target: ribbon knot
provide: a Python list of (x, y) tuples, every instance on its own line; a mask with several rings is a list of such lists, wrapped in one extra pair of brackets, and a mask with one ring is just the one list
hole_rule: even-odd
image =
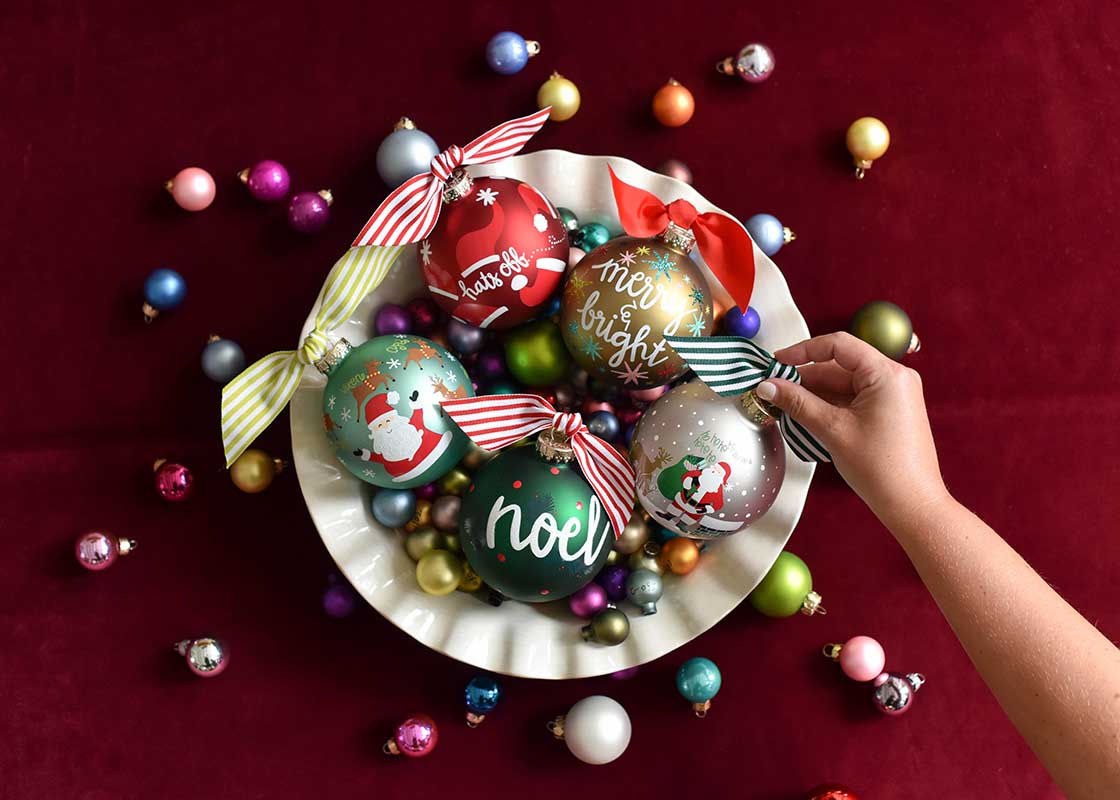
[(680, 198), (671, 202), (666, 208), (667, 215), (672, 222), (686, 229), (691, 229), (698, 216), (698, 211), (692, 203), (685, 199)]
[(439, 153), (430, 163), (430, 169), (433, 176), (442, 183), (446, 183), (453, 171), (463, 163), (463, 150), (457, 144)]
[(568, 435), (576, 459), (584, 476), (600, 501), (617, 537), (621, 535), (633, 511), (635, 495), (635, 478), (633, 469), (625, 457), (603, 440), (591, 434), (578, 413), (559, 412), (543, 398), (528, 393), (442, 400), (441, 406), (461, 429), (479, 446), (488, 450), (496, 450), (512, 445), (528, 436), (550, 428)]
[[(783, 379), (800, 384), (802, 380), (796, 367), (778, 361), (767, 351), (748, 339), (730, 336), (701, 338), (666, 336), (665, 340), (708, 387), (723, 397), (737, 396), (751, 390), (769, 378)], [(825, 447), (799, 423), (783, 411), (779, 411), (778, 417), (781, 430), (786, 441), (797, 456), (804, 461), (829, 462), (830, 455)]]
[(317, 328), (313, 328), (305, 338), (303, 343), (298, 352), (298, 359), (301, 364), (312, 365), (319, 361), (329, 352), (333, 345), (331, 338)]

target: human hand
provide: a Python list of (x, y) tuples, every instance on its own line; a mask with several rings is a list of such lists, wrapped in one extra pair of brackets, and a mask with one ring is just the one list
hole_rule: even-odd
[(886, 357), (870, 345), (845, 332), (816, 337), (774, 353), (776, 360), (797, 366), (802, 378), (802, 386), (776, 378), (765, 381), (755, 389), (758, 396), (784, 410), (816, 436), (829, 449), (835, 466), (851, 487), (888, 526), (926, 505), (948, 497), (940, 471), (918, 373)]

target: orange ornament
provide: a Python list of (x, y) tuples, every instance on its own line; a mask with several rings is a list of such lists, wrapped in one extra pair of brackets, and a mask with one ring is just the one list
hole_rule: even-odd
[(653, 98), (652, 105), (653, 114), (661, 124), (670, 127), (678, 127), (684, 125), (692, 118), (695, 108), (695, 103), (692, 93), (675, 79), (671, 79), (656, 92)]
[(665, 542), (657, 556), (658, 564), (664, 569), (678, 575), (685, 575), (691, 572), (699, 563), (700, 555), (700, 548), (696, 541), (682, 537), (674, 537)]

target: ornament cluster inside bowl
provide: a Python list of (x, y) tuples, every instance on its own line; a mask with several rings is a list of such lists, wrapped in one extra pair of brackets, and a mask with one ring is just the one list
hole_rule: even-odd
[[(759, 512), (748, 529), (710, 544), (696, 569), (686, 576), (664, 575), (664, 594), (652, 616), (626, 601), (616, 604), (630, 617), (630, 636), (614, 647), (584, 641), (580, 631), (583, 621), (573, 615), (566, 601), (526, 603), (509, 601), (495, 608), (477, 595), (458, 591), (441, 597), (424, 593), (416, 582), (416, 565), (403, 546), (401, 534), (375, 522), (369, 500), (376, 489), (355, 477), (351, 470), (364, 468), (362, 451), (354, 453), (355, 462), (344, 467), (324, 431), (324, 377), (309, 367), (291, 403), (292, 457), (310, 514), (330, 554), (357, 591), (385, 617), (428, 647), (477, 667), (514, 676), (548, 679), (582, 678), (622, 670), (659, 658), (710, 628), (741, 602), (767, 573), (791, 534), (801, 513), (814, 466), (779, 450), (765, 454), (770, 463), (785, 460), (785, 479), (757, 501)], [(471, 176), (496, 175), (519, 179), (540, 190), (554, 205), (572, 209), (581, 221), (605, 224), (613, 236), (622, 235), (608, 171), (609, 164), (621, 179), (669, 201), (684, 197), (701, 213), (719, 210), (690, 186), (620, 158), (584, 156), (561, 151), (541, 151), (470, 169)], [(808, 330), (777, 267), (755, 247), (756, 280), (751, 302), (765, 322), (755, 342), (770, 351), (807, 337)], [(406, 247), (382, 284), (369, 295), (337, 333), (356, 346), (373, 337), (373, 316), (386, 303), (403, 304), (426, 291), (418, 247)], [(727, 307), (731, 301), (699, 257), (694, 256), (718, 304)], [(657, 512), (667, 518), (677, 513), (668, 497)], [(649, 463), (637, 465), (639, 490), (649, 474)], [(313, 328), (315, 308), (305, 324), (303, 336)], [(720, 515), (714, 513), (705, 523), (719, 526)], [(657, 453), (644, 453), (647, 460), (659, 458)], [(680, 464), (680, 472), (696, 465)]]

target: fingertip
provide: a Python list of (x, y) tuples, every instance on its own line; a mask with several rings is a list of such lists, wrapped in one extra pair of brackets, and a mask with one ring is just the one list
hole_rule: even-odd
[(762, 399), (768, 402), (772, 402), (777, 398), (778, 392), (778, 386), (771, 380), (767, 380), (759, 384), (755, 389), (755, 393)]

